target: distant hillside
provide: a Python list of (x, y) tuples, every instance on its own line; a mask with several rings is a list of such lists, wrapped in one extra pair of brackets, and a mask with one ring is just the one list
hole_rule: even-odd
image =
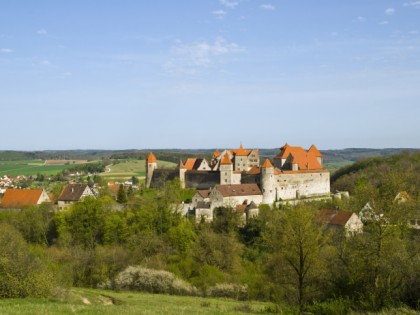
[[(152, 150), (148, 149), (137, 150), (132, 149), (128, 150), (62, 150), (30, 151), (0, 151), (0, 161), (33, 160), (54, 160), (58, 159), (85, 160), (116, 159), (145, 159), (150, 151), (153, 151), (158, 159), (160, 160), (178, 163), (180, 159), (184, 160), (188, 157), (193, 156), (210, 159), (215, 149), (156, 149)], [(420, 149), (405, 149), (399, 148), (379, 149), (357, 148), (351, 148), (339, 150), (320, 150), (324, 157), (324, 163), (332, 163), (352, 161), (353, 162), (359, 159), (364, 158), (378, 156), (387, 156), (399, 153), (404, 151), (411, 152), (420, 152)], [(275, 156), (279, 153), (279, 148), (271, 149), (259, 149), (261, 157), (267, 157), (271, 158)]]
[(392, 184), (389, 182), (390, 178), (400, 191), (406, 191), (414, 198), (419, 198), (420, 176), (420, 152), (404, 152), (392, 156), (384, 157), (365, 158), (357, 161), (351, 165), (342, 168), (336, 171), (331, 177), (331, 191), (340, 190), (353, 191), (357, 182), (363, 179), (374, 185), (374, 187), (379, 187)]

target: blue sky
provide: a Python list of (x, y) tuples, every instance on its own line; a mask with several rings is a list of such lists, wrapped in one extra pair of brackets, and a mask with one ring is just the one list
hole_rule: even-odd
[(245, 147), (278, 147), (286, 143), (307, 147), (314, 142), (320, 149), (335, 149), (351, 147), (420, 147), (420, 1), (355, 0), (349, 1), (305, 0), (274, 1), (256, 0), (184, 0), (124, 1), (2, 0), (0, 10), (0, 124), (2, 131), (0, 150), (168, 148), (214, 148), (237, 147), (242, 142)]

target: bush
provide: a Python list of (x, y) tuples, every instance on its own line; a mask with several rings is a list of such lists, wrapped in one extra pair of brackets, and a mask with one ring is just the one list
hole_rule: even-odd
[(179, 295), (197, 295), (197, 289), (185, 281), (177, 277), (173, 274), (167, 271), (150, 269), (139, 266), (130, 266), (118, 274), (114, 281), (115, 289), (122, 290), (126, 290), (139, 291), (153, 293), (159, 293)]
[(207, 295), (213, 297), (218, 297), (231, 298), (239, 300), (247, 300), (248, 298), (248, 287), (246, 286), (236, 284), (228, 283), (220, 283), (207, 289)]
[(39, 297), (46, 297), (52, 295), (56, 287), (55, 283), (57, 278), (54, 273), (51, 267), (53, 267), (36, 248), (31, 248), (25, 241), (20, 233), (12, 226), (5, 224), (1, 224), (0, 227), (0, 283), (0, 298)]
[(323, 301), (325, 302), (317, 302), (312, 305), (308, 306), (306, 309), (310, 312), (321, 315), (343, 315), (348, 314), (351, 309), (352, 303), (350, 300), (340, 298), (336, 298), (338, 299)]

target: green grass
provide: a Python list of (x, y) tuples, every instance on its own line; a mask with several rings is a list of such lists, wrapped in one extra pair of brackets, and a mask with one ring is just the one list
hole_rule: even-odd
[[(101, 174), (101, 176), (110, 177), (138, 176), (145, 176), (145, 160), (127, 160), (113, 165), (108, 168), (111, 170)], [(158, 168), (175, 168), (176, 164), (172, 162), (162, 161), (158, 161)]]
[(30, 165), (23, 163), (22, 164), (18, 163), (0, 163), (0, 176), (7, 175), (13, 177), (20, 175), (30, 176), (31, 175), (35, 175), (39, 173), (46, 175), (52, 175), (56, 174), (60, 172), (64, 169), (69, 168), (69, 165)]
[(269, 307), (273, 307), (270, 303), (256, 302), (244, 302), (227, 299), (223, 299), (192, 297), (187, 297), (128, 292), (122, 292), (118, 293), (111, 291), (88, 289), (73, 289), (62, 299), (36, 299), (32, 298), (22, 299), (0, 299), (0, 313), (5, 315), (36, 314), (41, 314), (45, 315), (54, 314), (96, 314), (100, 315), (115, 314), (139, 314), (143, 315), (176, 314), (198, 314), (203, 315), (218, 314), (222, 315), (245, 314), (270, 314), (264, 311)]

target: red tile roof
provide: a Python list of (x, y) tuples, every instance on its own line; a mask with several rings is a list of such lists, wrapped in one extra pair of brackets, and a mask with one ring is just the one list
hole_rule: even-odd
[(185, 163), (185, 168), (188, 170), (193, 170), (195, 163), (197, 159), (195, 158), (188, 158)]
[(261, 195), (262, 193), (260, 189), (257, 184), (237, 184), (233, 185), (216, 185), (214, 189), (217, 189), (224, 197), (239, 196)]
[(201, 196), (204, 198), (208, 198), (210, 193), (210, 189), (206, 189), (208, 190), (199, 190), (197, 191), (200, 195)]
[(345, 226), (345, 225), (349, 220), (353, 214), (354, 213), (346, 211), (328, 210), (320, 210), (320, 211), (316, 217), (316, 220), (325, 223), (333, 225)]
[(260, 174), (261, 170), (260, 172), (260, 167), (258, 166), (254, 166), (246, 173), (249, 174), (255, 175)]
[(213, 158), (216, 158), (220, 156), (221, 154), (221, 153), (217, 148), (216, 150), (213, 154)]
[(274, 159), (287, 159), (291, 155), (291, 164), (298, 164), (298, 170), (316, 170), (323, 169), (317, 158), (318, 153), (320, 154), (316, 147), (312, 145), (312, 151), (305, 151), (302, 147), (296, 146), (290, 146), (286, 143), (281, 149), (281, 152)]
[(28, 189), (7, 189), (1, 201), (2, 203), (2, 207), (7, 208), (18, 208), (20, 207), (36, 205), (42, 196), (43, 190), (41, 189), (32, 190)]
[(148, 163), (157, 163), (157, 160), (154, 154), (151, 152), (148, 157), (147, 160)]
[(262, 168), (273, 168), (273, 166), (269, 159), (266, 159), (263, 165), (262, 164)]
[(316, 157), (322, 157), (322, 155), (319, 150), (318, 150), (314, 144), (312, 144), (308, 151), (308, 153), (310, 153)]
[(226, 153), (221, 161), (221, 165), (228, 165), (232, 164), (231, 160), (228, 154)]
[(237, 150), (235, 150), (235, 155), (238, 156), (248, 156), (250, 154), (251, 150), (245, 150), (242, 145), (243, 144), (241, 144), (239, 149)]

